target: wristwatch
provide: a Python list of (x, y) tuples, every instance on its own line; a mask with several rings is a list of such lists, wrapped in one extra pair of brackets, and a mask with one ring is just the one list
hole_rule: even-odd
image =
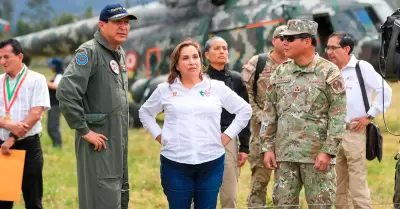
[(371, 116), (372, 115), (367, 115), (367, 119), (372, 120), (374, 120), (375, 117)]
[(19, 138), (19, 137), (14, 134), (11, 132), (10, 131), (9, 137), (15, 138), (13, 139), (16, 140)]

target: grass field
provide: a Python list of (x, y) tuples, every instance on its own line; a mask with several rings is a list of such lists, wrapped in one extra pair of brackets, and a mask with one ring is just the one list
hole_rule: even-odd
[[(62, 150), (53, 149), (46, 130), (47, 113), (42, 120), (44, 130), (41, 140), (44, 153), (44, 189), (43, 204), (45, 209), (73, 209), (78, 208), (77, 183), (76, 174), (76, 160), (74, 152), (74, 133), (68, 126), (64, 120), (62, 122), (62, 133), (64, 146)], [(129, 209), (137, 209), (168, 208), (166, 198), (163, 194), (159, 176), (159, 151), (161, 146), (151, 139), (150, 135), (142, 129), (131, 129), (129, 132), (129, 176), (131, 188)], [(384, 134), (384, 156), (381, 164), (376, 160), (368, 163), (368, 181), (374, 206), (373, 208), (383, 208), (381, 209), (393, 208), (392, 201), (394, 181), (395, 163), (393, 159), (394, 154), (400, 149), (398, 142), (400, 138), (388, 134), (383, 124), (381, 116), (377, 120), (380, 127)], [(391, 131), (400, 132), (400, 110), (397, 108), (400, 103), (400, 83), (392, 83), (393, 93), (393, 102), (390, 108), (386, 114), (386, 120)], [(246, 208), (246, 198), (249, 190), (250, 174), (248, 163), (242, 169), (239, 184), (239, 191), (238, 198), (239, 208)], [(44, 74), (48, 77), (50, 76), (50, 70), (38, 69), (33, 69)], [(16, 209), (24, 209), (24, 204), (21, 196), (21, 202), (16, 204)], [(272, 181), (268, 187), (268, 201), (271, 201), (271, 193)], [(305, 202), (302, 195), (302, 202)]]

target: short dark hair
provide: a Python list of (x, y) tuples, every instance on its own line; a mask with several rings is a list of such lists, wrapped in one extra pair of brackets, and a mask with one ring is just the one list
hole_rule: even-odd
[(311, 40), (312, 46), (317, 47), (317, 40), (315, 35), (313, 35), (306, 33), (302, 33), (304, 34), (299, 34), (303, 36), (303, 38), (301, 39), (306, 38), (310, 38)]
[(29, 66), (31, 62), (31, 57), (27, 54), (25, 53), (23, 54), (23, 58), (22, 62), (27, 66)]
[(0, 48), (3, 48), (8, 45), (11, 45), (13, 49), (12, 51), (15, 55), (19, 55), (20, 53), (24, 54), (22, 48), (21, 44), (15, 39), (6, 39), (8, 40), (4, 40), (0, 42)]
[(313, 46), (316, 47), (317, 47), (317, 41), (316, 37), (312, 35), (311, 37), (312, 43)]
[(317, 45), (317, 40), (315, 35), (312, 35), (308, 33), (303, 33), (295, 35), (302, 39), (309, 38), (311, 39), (312, 46), (316, 47)]
[(340, 40), (339, 45), (342, 47), (350, 46), (350, 50), (348, 54), (351, 55), (349, 54), (353, 51), (355, 43), (354, 38), (349, 34), (343, 31), (339, 31), (332, 33), (329, 37), (329, 38), (334, 37), (338, 37)]

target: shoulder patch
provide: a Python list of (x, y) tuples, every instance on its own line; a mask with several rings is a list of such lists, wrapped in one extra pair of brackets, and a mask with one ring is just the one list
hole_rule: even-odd
[(338, 94), (343, 92), (344, 90), (345, 92), (345, 85), (344, 81), (342, 77), (339, 77), (339, 78), (335, 80), (330, 84), (332, 89), (334, 92), (334, 93)]
[(76, 58), (76, 63), (79, 65), (86, 65), (88, 62), (88, 58), (86, 54), (82, 53), (81, 53), (77, 55)]
[(243, 65), (241, 75), (243, 81), (245, 82), (249, 82), (251, 78), (254, 74), (255, 72), (255, 70), (254, 66), (248, 63), (248, 64)]

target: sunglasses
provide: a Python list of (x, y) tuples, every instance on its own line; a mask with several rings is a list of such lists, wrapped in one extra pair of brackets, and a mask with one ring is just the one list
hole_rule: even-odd
[(280, 40), (283, 42), (285, 40), (288, 42), (292, 42), (296, 39), (301, 38), (299, 39), (311, 38), (311, 35), (307, 34), (299, 34), (295, 35), (285, 35), (280, 37)]

